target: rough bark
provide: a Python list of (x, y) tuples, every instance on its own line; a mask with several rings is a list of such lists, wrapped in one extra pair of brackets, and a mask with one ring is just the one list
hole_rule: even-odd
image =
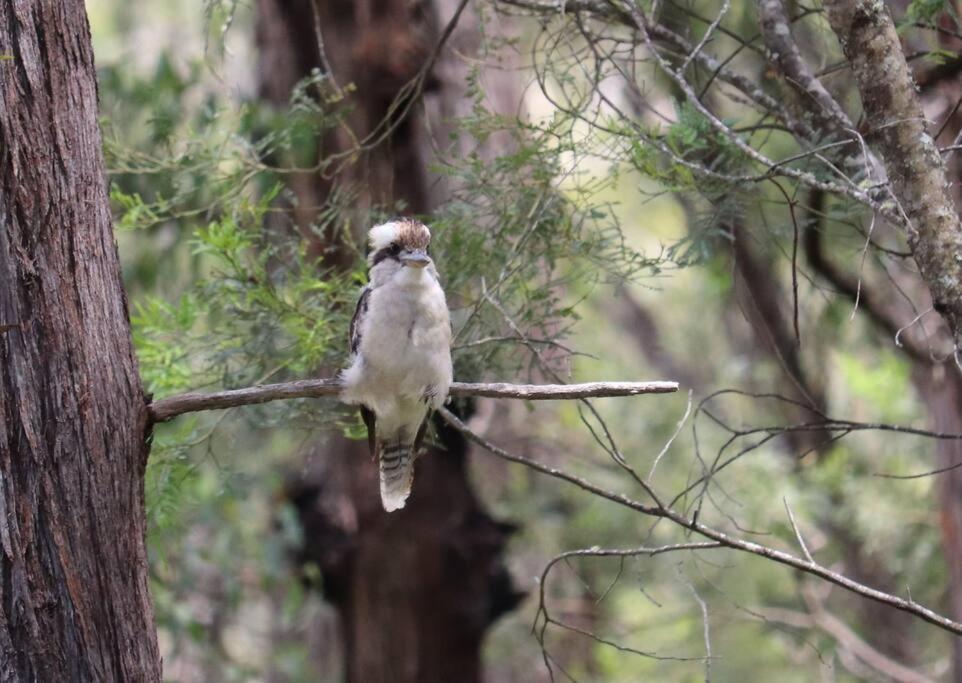
[[(331, 436), (288, 489), (305, 529), (304, 559), (316, 561), (322, 570), (325, 595), (340, 611), (348, 682), (480, 681), (480, 641), (491, 620), (517, 602), (500, 554), (510, 529), (488, 516), (470, 490), (465, 470), (466, 444), (445, 437), (446, 447), (431, 447), (418, 461), (412, 497), (404, 510), (388, 516), (379, 506), (376, 470), (364, 443)], [(316, 0), (316, 13), (325, 49), (321, 59), (310, 1), (258, 0), (258, 28), (263, 96), (281, 107), (287, 100), (290, 85), (308, 74), (311, 68), (330, 69), (338, 87), (357, 86), (348, 95), (353, 110), (349, 122), (353, 136), (361, 140), (387, 118), (396, 94), (418, 74), (439, 35), (435, 3), (400, 0)], [(291, 186), (298, 198), (294, 220), (304, 230), (313, 219), (312, 213), (337, 181), (356, 190), (360, 207), (402, 205), (405, 213), (428, 213), (436, 200), (426, 170), (430, 146), (419, 104), (382, 143), (361, 153), (333, 179), (306, 175), (294, 178)], [(342, 130), (319, 142), (318, 155), (350, 149), (353, 141)], [(342, 253), (333, 234), (314, 241), (314, 254)], [(432, 75), (424, 83), (438, 97), (439, 82)], [(344, 267), (348, 262), (325, 257), (325, 266)], [(284, 75), (271, 70), (271, 64), (290, 69)]]
[(873, 0), (826, 0), (827, 17), (853, 70), (869, 129), (867, 139), (883, 160), (898, 210), (905, 220), (909, 243), (921, 273), (931, 293), (934, 309), (943, 316), (951, 329), (957, 346), (962, 346), (962, 226), (952, 200), (942, 159), (934, 141), (927, 129), (917, 91), (911, 77), (894, 23), (884, 3)]
[(160, 681), (160, 662), (148, 590), (143, 482), (147, 453), (147, 412), (132, 345), (116, 247), (112, 233), (98, 124), (95, 73), (87, 19), (82, 0), (0, 4), (0, 52), (11, 58), (0, 62), (0, 539), (0, 681)]

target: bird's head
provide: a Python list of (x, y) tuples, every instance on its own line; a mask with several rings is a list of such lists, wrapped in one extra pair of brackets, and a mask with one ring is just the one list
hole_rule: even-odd
[(432, 261), (427, 251), (431, 238), (429, 228), (418, 221), (405, 218), (375, 226), (368, 232), (370, 247), (368, 261), (371, 268), (389, 260), (403, 267), (419, 269), (432, 265)]

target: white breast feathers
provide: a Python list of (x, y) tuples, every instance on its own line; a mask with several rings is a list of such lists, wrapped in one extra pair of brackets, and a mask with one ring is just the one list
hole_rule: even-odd
[[(397, 402), (422, 401), (428, 396), (430, 405), (437, 407), (446, 397), (452, 378), (452, 369), (450, 353), (451, 331), (445, 296), (433, 272), (427, 269), (400, 268), (385, 282), (373, 282), (366, 303), (366, 310), (358, 325), (359, 341), (351, 367), (344, 374), (344, 398), (351, 402), (364, 404), (377, 414), (380, 422), (402, 407)], [(391, 425), (381, 423), (385, 429)]]

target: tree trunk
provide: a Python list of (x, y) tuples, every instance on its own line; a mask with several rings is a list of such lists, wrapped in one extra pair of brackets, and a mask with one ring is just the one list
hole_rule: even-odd
[(112, 234), (97, 115), (97, 92), (89, 30), (82, 0), (25, 1), (0, 4), (0, 163), (0, 681), (160, 681), (160, 663), (148, 590), (143, 483), (149, 425), (131, 339), (117, 251)]
[[(936, 441), (937, 469), (954, 468), (938, 476), (938, 486), (940, 509), (940, 523), (943, 551), (948, 569), (947, 606), (943, 611), (954, 619), (962, 619), (962, 468), (962, 442), (948, 439)], [(935, 431), (962, 433), (962, 380), (954, 367), (943, 365), (924, 365), (916, 362), (913, 379), (932, 416), (931, 428)], [(952, 661), (951, 682), (962, 683), (962, 638), (951, 638)]]
[(957, 346), (962, 346), (962, 261), (958, 257), (962, 250), (962, 226), (952, 198), (941, 155), (927, 126), (917, 91), (909, 70), (896, 27), (885, 3), (868, 0), (828, 0), (825, 4), (826, 16), (851, 66), (860, 93), (865, 116), (869, 128), (868, 141), (879, 153), (884, 163), (899, 212), (905, 218), (909, 244), (921, 274), (931, 294), (934, 310), (942, 315), (951, 330)]
[[(442, 447), (430, 447), (418, 461), (412, 495), (405, 509), (389, 515), (381, 509), (376, 468), (364, 443), (331, 436), (287, 490), (305, 530), (301, 561), (315, 563), (321, 570), (325, 596), (339, 611), (347, 682), (431, 683), (481, 681), (481, 640), (491, 622), (519, 601), (500, 554), (512, 527), (491, 519), (471, 492), (466, 473), (466, 444), (460, 435), (441, 428)], [(352, 135), (361, 140), (386, 118), (395, 95), (418, 74), (439, 35), (434, 5), (403, 0), (318, 0), (314, 9), (308, 1), (258, 0), (261, 96), (277, 106), (285, 106), (292, 86), (314, 68), (325, 70), (327, 61), (340, 88), (354, 84), (350, 122)], [(425, 214), (440, 200), (426, 173), (430, 147), (420, 104), (381, 143), (363, 153), (334, 180), (358, 190), (360, 206), (389, 207), (402, 201), (406, 213)], [(290, 186), (298, 198), (290, 214), (298, 228), (312, 240), (312, 250), (329, 267), (350, 267), (353, 256), (338, 248), (337, 237), (309, 230), (310, 224), (331, 188), (332, 180), (306, 173), (292, 177)], [(340, 131), (318, 145), (327, 152), (347, 150), (351, 138)], [(425, 83), (434, 98), (445, 97), (444, 87), (430, 74)], [(315, 12), (323, 35), (325, 58), (321, 59), (314, 25)]]

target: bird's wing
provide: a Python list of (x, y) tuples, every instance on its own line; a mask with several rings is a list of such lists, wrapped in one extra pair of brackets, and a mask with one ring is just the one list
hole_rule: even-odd
[(364, 316), (367, 312), (368, 308), (369, 299), (372, 289), (370, 286), (366, 286), (362, 291), (350, 324), (350, 347), (351, 353), (357, 353), (361, 340), (361, 327)]
[[(369, 300), (372, 289), (369, 284), (362, 291), (350, 324), (350, 348), (352, 354), (356, 354), (359, 350), (361, 339), (361, 330), (363, 319), (368, 310)], [(370, 409), (361, 404), (360, 409), (361, 415), (368, 432), (368, 443), (371, 456), (376, 457), (378, 452), (376, 436), (376, 416)]]

